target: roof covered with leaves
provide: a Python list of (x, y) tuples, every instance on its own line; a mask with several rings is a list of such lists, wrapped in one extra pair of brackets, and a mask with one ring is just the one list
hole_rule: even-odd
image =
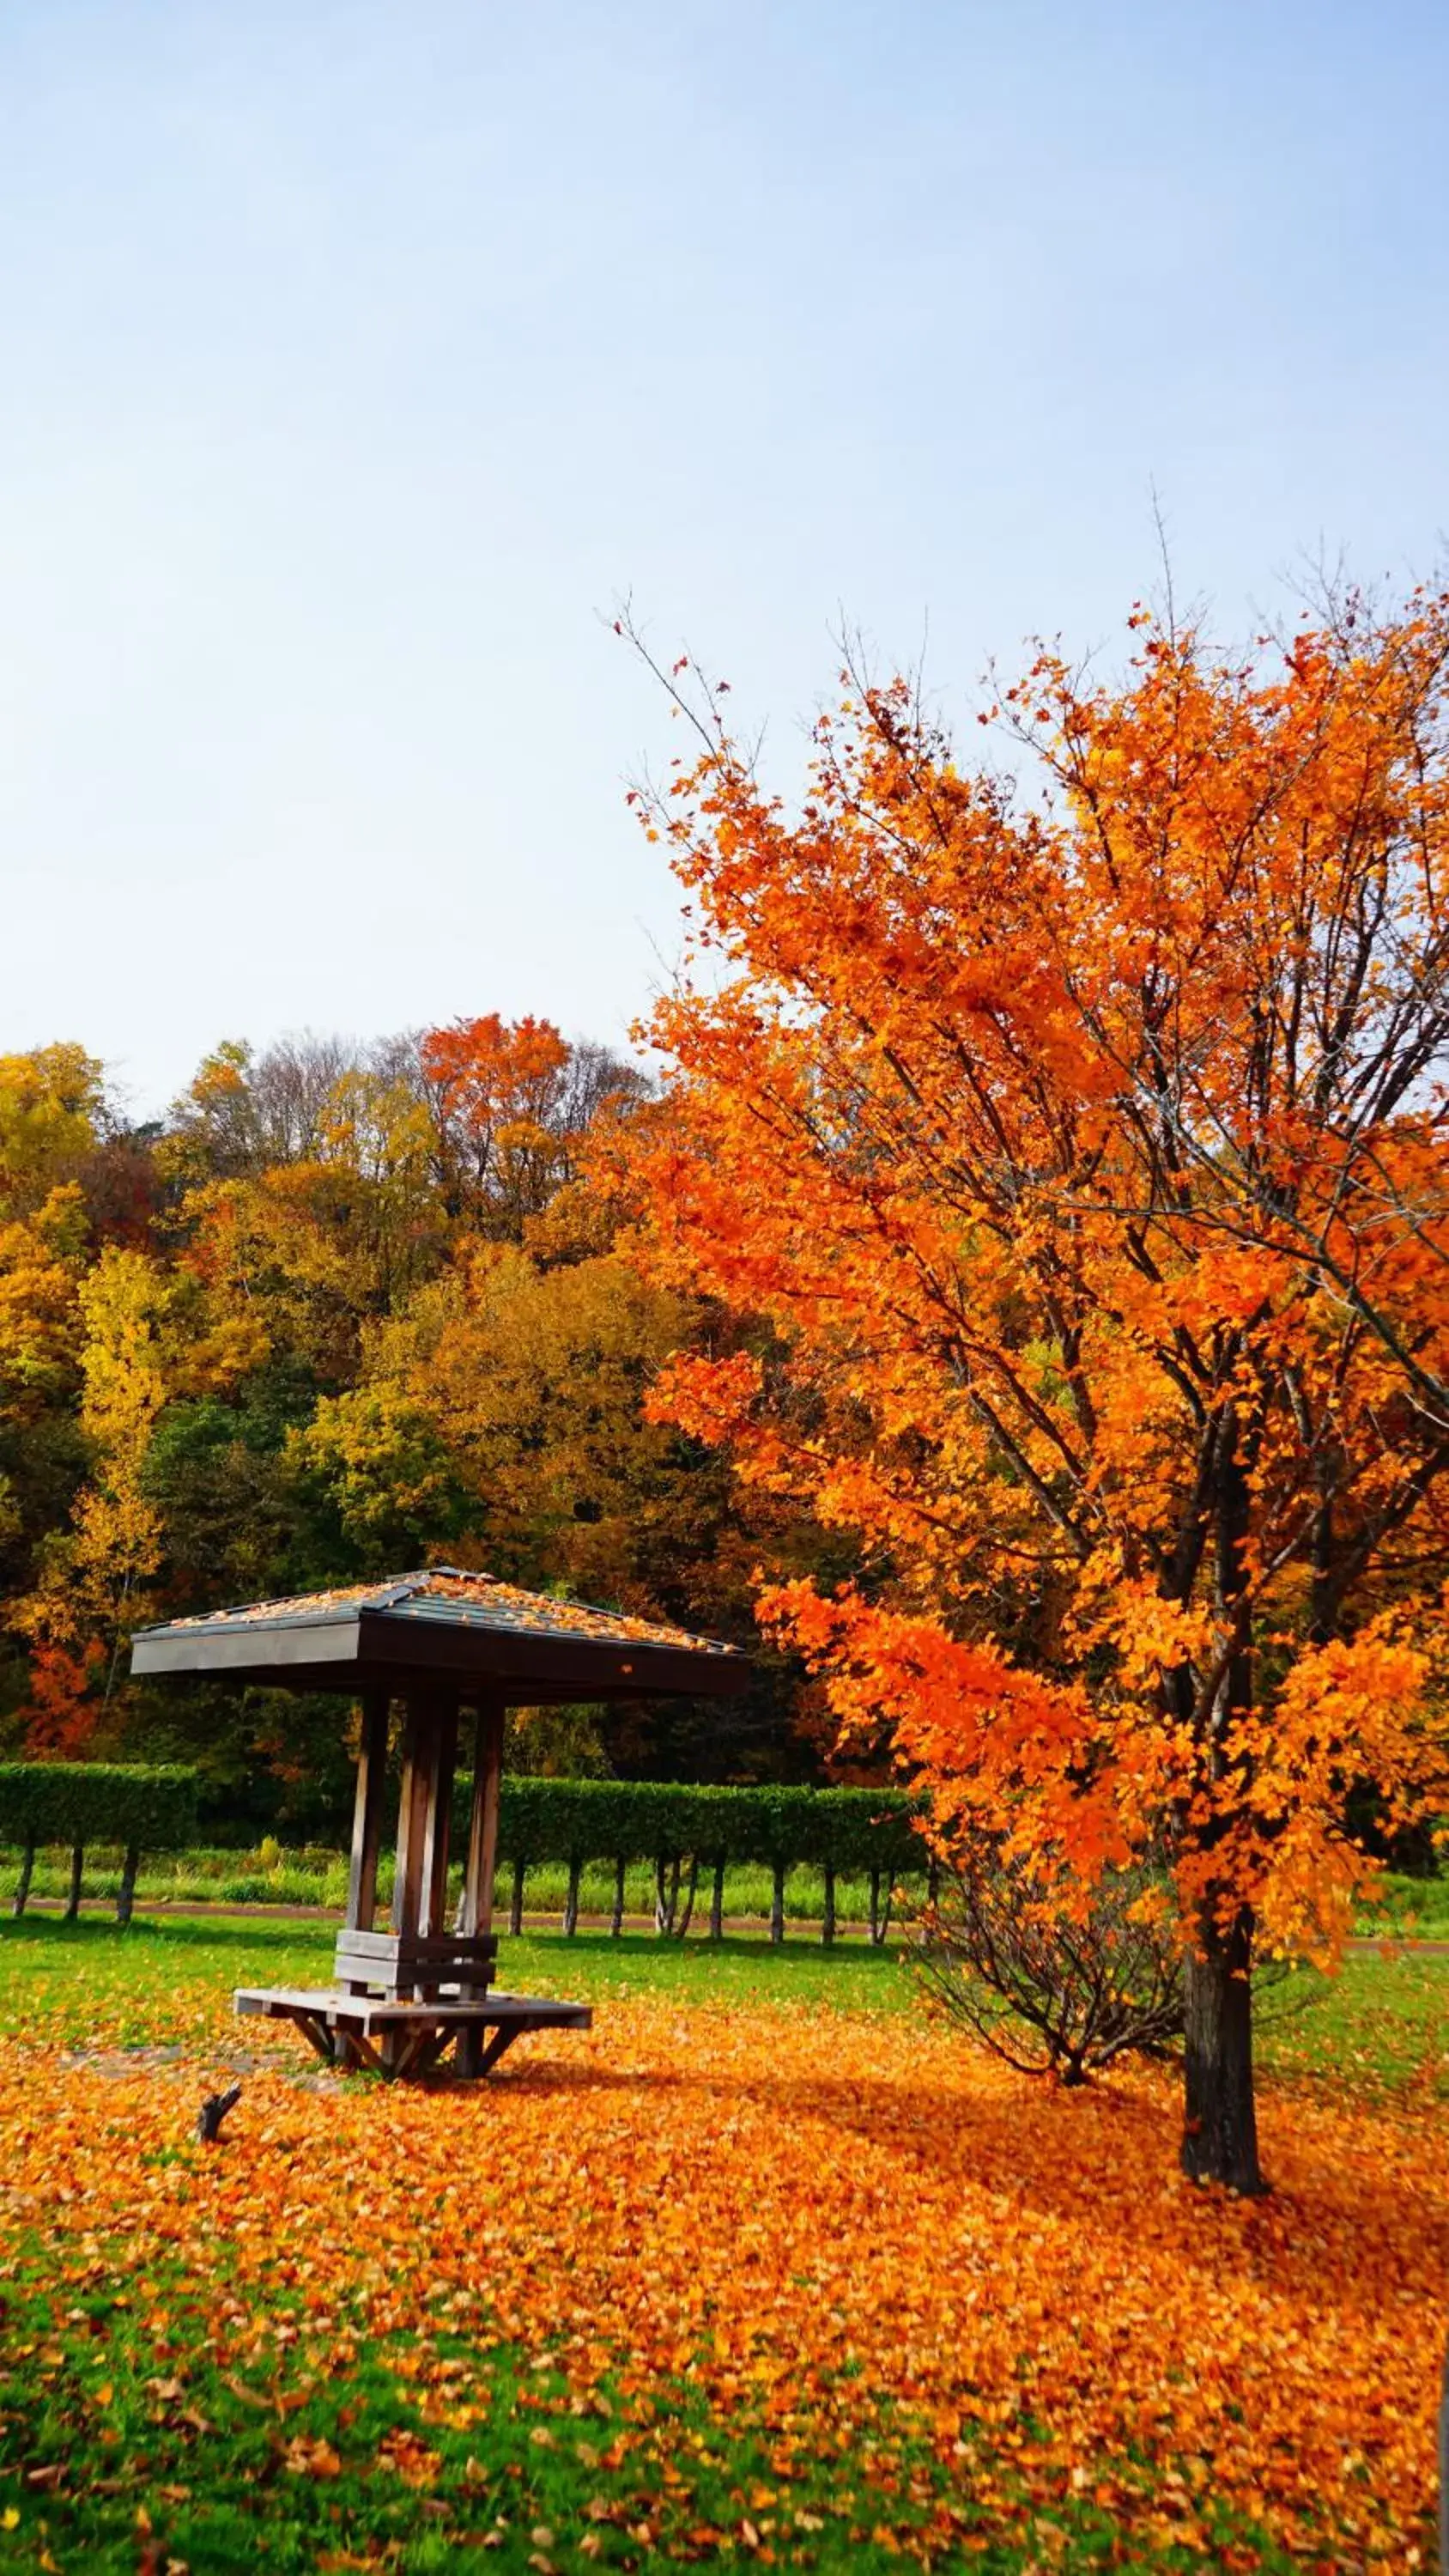
[(649, 1621), (527, 1589), (481, 1573), (438, 1566), (374, 1581), (237, 1606), (141, 1631), (139, 1636), (180, 1635), (189, 1631), (244, 1631), (247, 1627), (308, 1626), (355, 1619), (360, 1615), (535, 1638), (666, 1649), (720, 1657), (740, 1657), (740, 1649), (669, 1624)]

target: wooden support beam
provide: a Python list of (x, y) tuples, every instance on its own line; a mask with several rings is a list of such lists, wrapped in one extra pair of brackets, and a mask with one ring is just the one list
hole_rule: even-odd
[(329, 2065), (335, 2062), (335, 2047), (334, 2036), (325, 2022), (317, 2015), (300, 2013), (294, 2016), (298, 2027), (318, 2055)]
[(393, 1929), (400, 1935), (413, 1935), (421, 1928), (425, 1834), (434, 1755), (434, 1704), (426, 1697), (410, 1693), (406, 1702), (395, 1877), (392, 1911)]
[(377, 1871), (381, 1837), (388, 1736), (389, 1700), (386, 1691), (372, 1687), (364, 1695), (346, 1919), (348, 1929), (371, 1930), (375, 1919)]
[(522, 2033), (517, 2024), (505, 2024), (496, 2027), (478, 2057), (476, 2065), (467, 2070), (480, 2078), (487, 2075)]
[(419, 1929), (426, 1935), (437, 1935), (445, 1929), (452, 1798), (456, 1765), (459, 1715), (456, 1697), (440, 1700), (434, 1707), (431, 1723), (432, 1755), (425, 1808), (422, 1870), (423, 1888)]
[[(458, 1929), (466, 1937), (488, 1936), (492, 1920), (505, 1707), (501, 1698), (491, 1696), (479, 1703), (476, 1720), (472, 1808)], [(486, 1977), (476, 1991), (486, 1991)]]

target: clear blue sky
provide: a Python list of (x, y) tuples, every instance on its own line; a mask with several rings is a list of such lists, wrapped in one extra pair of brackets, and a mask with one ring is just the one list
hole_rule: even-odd
[(76, 1036), (115, 1064), (141, 1112), (162, 1104), (216, 1038), (310, 1026), (365, 1034), (496, 1006), (618, 1041), (676, 947), (669, 879), (621, 805), (626, 777), (674, 741), (649, 684), (599, 621), (626, 590), (664, 653), (688, 644), (725, 672), (792, 763), (798, 722), (830, 683), (842, 610), (890, 661), (914, 658), (929, 620), (928, 674), (949, 703), (1033, 628), (1098, 643), (1156, 574), (1155, 482), (1184, 592), (1207, 592), (1225, 630), (1281, 599), (1280, 576), (1319, 544), (1391, 577), (1432, 567), (1448, 524), (1449, 13), (1425, 0), (1036, 0), (775, 0), (397, 0), (11, 1), (0, 13), (0, 999), (0, 1047)]

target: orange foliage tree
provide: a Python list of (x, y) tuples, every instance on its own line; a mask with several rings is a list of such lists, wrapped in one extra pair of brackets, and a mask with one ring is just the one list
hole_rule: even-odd
[(649, 1032), (672, 1067), (670, 1119), (634, 1131), (650, 1213), (638, 1251), (657, 1276), (762, 1319), (769, 1358), (681, 1356), (656, 1399), (683, 1426), (731, 1446), (740, 1471), (860, 1535), (864, 1572), (850, 1587), (775, 1586), (763, 1606), (815, 1660), (847, 1734), (889, 1721), (899, 1758), (932, 1787), (938, 1832), (986, 1825), (1071, 1907), (1107, 1865), (1155, 1859), (1188, 1955), (1184, 2167), (1249, 2191), (1260, 2186), (1250, 2051), (1254, 1947), (1331, 1958), (1371, 1866), (1349, 1826), (1352, 1793), (1368, 1785), (1390, 1823), (1444, 1790), (1445, 1744), (1433, 1678), (1449, 1443), (1449, 1178), (1441, 1072), (1449, 1021), (1447, 601), (1418, 593), (1390, 612), (1331, 602), (1314, 631), (1225, 660), (1196, 632), (1136, 611), (1132, 665), (1117, 685), (1082, 677), (1050, 650), (984, 715), (1028, 751), (1041, 793), (965, 766), (907, 688), (859, 681), (818, 721), (807, 793), (795, 811), (764, 789), (708, 686), (686, 700), (704, 751), (646, 811), (693, 903), (693, 957)]

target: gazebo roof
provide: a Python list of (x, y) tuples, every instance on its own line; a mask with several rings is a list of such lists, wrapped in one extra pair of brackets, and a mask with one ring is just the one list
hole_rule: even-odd
[(440, 1566), (385, 1579), (233, 1608), (143, 1629), (132, 1639), (131, 1668), (135, 1675), (199, 1673), (286, 1688), (346, 1691), (385, 1684), (398, 1692), (429, 1683), (480, 1688), (516, 1704), (661, 1695), (731, 1695), (746, 1688), (751, 1664), (741, 1649), (682, 1630), (534, 1592), (488, 1576)]

